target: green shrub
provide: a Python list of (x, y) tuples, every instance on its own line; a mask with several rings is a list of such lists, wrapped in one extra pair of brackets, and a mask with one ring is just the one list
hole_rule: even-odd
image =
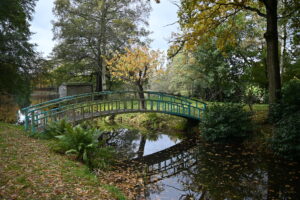
[(277, 123), (275, 127), (273, 138), (271, 140), (271, 146), (275, 153), (288, 159), (295, 160), (300, 160), (300, 112), (298, 111), (297, 113), (291, 114), (285, 118), (284, 118)]
[(145, 116), (145, 118), (141, 123), (142, 126), (152, 129), (157, 129), (159, 128), (159, 124), (163, 121), (162, 120), (159, 115), (156, 114), (158, 113), (147, 113)]
[(281, 120), (284, 114), (284, 106), (281, 104), (277, 103), (275, 104), (270, 104), (269, 107), (269, 113), (268, 120), (273, 124), (274, 124)]
[(282, 90), (282, 101), (284, 105), (288, 105), (293, 107), (292, 110), (295, 111), (295, 110), (299, 111), (300, 109), (300, 80), (296, 79), (292, 79), (294, 80), (291, 80), (285, 84)]
[(55, 121), (48, 124), (47, 125), (45, 128), (46, 129), (42, 132), (36, 132), (31, 135), (32, 136), (41, 139), (52, 139), (59, 135), (61, 135), (65, 134), (66, 130), (67, 129), (72, 127), (71, 123), (67, 122), (65, 119), (63, 119), (59, 121)]
[(85, 121), (81, 123), (80, 122), (80, 126), (84, 129), (87, 130), (91, 129), (96, 128), (96, 125), (97, 124), (93, 123), (93, 121)]
[(278, 122), (282, 119), (287, 117), (291, 114), (296, 113), (294, 112), (300, 111), (300, 80), (296, 79), (293, 79), (288, 82), (283, 86), (282, 91), (282, 99), (280, 103), (276, 104), (270, 105), (270, 109), (269, 118), (270, 122), (274, 124)]
[(108, 170), (115, 162), (116, 157), (116, 153), (113, 147), (98, 147), (92, 152), (91, 153), (90, 166), (92, 168), (96, 168), (104, 170)]
[(250, 113), (243, 110), (243, 105), (233, 104), (216, 104), (208, 107), (208, 108), (204, 115), (204, 118), (200, 126), (203, 138), (208, 141), (219, 142), (231, 141), (244, 139), (249, 136), (249, 134), (252, 130), (252, 126), (250, 117)]
[(288, 159), (293, 160), (300, 160), (300, 80), (295, 79), (291, 80), (284, 85), (282, 91), (282, 99), (280, 104), (271, 105), (269, 118), (271, 122), (275, 124), (274, 134), (270, 142), (272, 148), (275, 153), (276, 154)]
[(85, 130), (79, 125), (75, 126), (77, 127), (72, 128), (70, 127), (66, 129), (66, 133), (63, 135), (56, 136), (57, 139), (58, 137), (58, 141), (54, 149), (56, 152), (68, 154), (73, 154), (77, 156), (77, 160), (81, 161), (88, 165), (90, 165), (91, 156), (91, 152), (95, 151), (98, 147), (98, 141), (96, 137), (94, 136), (100, 132), (96, 129)]
[(70, 155), (75, 155), (77, 160), (81, 161), (87, 165), (91, 168), (96, 168), (107, 169), (114, 163), (115, 155), (114, 150), (110, 147), (103, 147), (102, 145), (103, 141), (98, 141), (98, 139), (101, 134), (100, 130), (94, 128), (86, 129), (81, 126), (82, 125), (78, 125), (73, 128), (69, 127), (65, 129), (65, 134), (54, 137), (58, 139), (52, 147), (53, 150), (59, 153)]

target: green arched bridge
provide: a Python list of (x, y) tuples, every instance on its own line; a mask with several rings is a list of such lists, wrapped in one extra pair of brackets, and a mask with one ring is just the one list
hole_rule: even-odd
[(141, 92), (135, 91), (105, 91), (105, 92), (82, 94), (73, 96), (69, 96), (52, 100), (24, 108), (22, 110), (25, 115), (25, 129), (33, 132), (37, 130), (42, 131), (49, 122), (65, 119), (70, 122), (76, 123), (81, 121), (98, 117), (116, 114), (140, 112), (156, 112), (174, 115), (194, 120), (201, 120), (206, 107), (205, 103), (197, 100), (182, 96), (176, 96), (164, 93), (148, 91)]

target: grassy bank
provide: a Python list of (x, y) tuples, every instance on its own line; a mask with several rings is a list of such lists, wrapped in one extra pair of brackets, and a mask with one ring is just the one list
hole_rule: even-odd
[(117, 115), (115, 120), (120, 123), (126, 124), (131, 126), (143, 128), (147, 130), (169, 131), (184, 131), (186, 127), (186, 124), (187, 120), (183, 118), (166, 114), (156, 113), (134, 113), (132, 114), (127, 114)]
[[(165, 131), (173, 132), (174, 131), (185, 131), (190, 128), (187, 123), (187, 120), (181, 117), (166, 114), (158, 113), (131, 113), (127, 114), (122, 114), (114, 116), (114, 120), (120, 124), (125, 124), (123, 125), (138, 127), (142, 129), (150, 130)], [(254, 125), (264, 126), (268, 126), (267, 120), (268, 114), (268, 104), (253, 104), (252, 109), (253, 109), (252, 118)], [(103, 121), (110, 122), (109, 117), (105, 117), (107, 118), (102, 118), (102, 123)], [(207, 102), (208, 106), (215, 104), (219, 104), (216, 102)], [(250, 111), (249, 106), (245, 105), (244, 108), (246, 111)], [(101, 123), (101, 127), (105, 127), (105, 124)], [(108, 127), (114, 127), (110, 123)]]
[(78, 162), (67, 159), (64, 155), (60, 155), (50, 151), (48, 145), (49, 141), (45, 140), (38, 140), (29, 137), (18, 127), (0, 122), (0, 199), (52, 199), (50, 200), (60, 199), (126, 199), (120, 189), (114, 186), (113, 180), (108, 180), (108, 177), (103, 176), (102, 179), (90, 172), (86, 166)]

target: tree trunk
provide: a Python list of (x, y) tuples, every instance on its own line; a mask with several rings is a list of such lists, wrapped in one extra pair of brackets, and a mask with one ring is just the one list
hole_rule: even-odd
[(99, 92), (103, 91), (102, 82), (102, 73), (101, 72), (97, 72), (96, 75), (96, 85), (95, 92)]
[(107, 88), (106, 87), (106, 66), (104, 65), (102, 65), (102, 71), (101, 75), (102, 85), (102, 89), (104, 92)]
[(141, 101), (141, 107), (142, 109), (146, 109), (145, 104), (145, 99), (143, 87), (141, 84), (137, 84), (139, 91), (139, 97)]
[(96, 87), (95, 92), (99, 92), (107, 90), (106, 89), (106, 67), (103, 63), (103, 59), (101, 57), (98, 61), (98, 72), (96, 72)]
[[(285, 66), (287, 62), (286, 63), (287, 47), (287, 22), (284, 22), (283, 29), (282, 44), (282, 48), (280, 65), (280, 71), (281, 75), (283, 74), (286, 66)], [(281, 78), (281, 84), (283, 80), (283, 79), (282, 75)], [(287, 4), (285, 0), (284, 2), (285, 6)]]
[(281, 97), (281, 90), (280, 69), (279, 56), (278, 41), (278, 37), (277, 14), (277, 8), (278, 0), (266, 0), (266, 8), (267, 26), (267, 30), (264, 36), (266, 40), (267, 48), (267, 61), (269, 89), (269, 104), (271, 104), (279, 102)]
[(138, 151), (138, 158), (142, 158), (144, 154), (145, 145), (146, 143), (146, 139), (145, 135), (142, 135), (141, 138)]

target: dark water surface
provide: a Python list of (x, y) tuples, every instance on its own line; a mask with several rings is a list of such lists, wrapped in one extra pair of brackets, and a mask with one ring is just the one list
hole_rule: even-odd
[(140, 195), (137, 199), (145, 199), (154, 200), (158, 199), (173, 200), (195, 199), (199, 200), (203, 199), (208, 200), (267, 200), (276, 199), (285, 200), (287, 199), (300, 200), (300, 168), (299, 164), (285, 161), (277, 159), (270, 155), (263, 154), (258, 152), (254, 149), (247, 149), (243, 146), (235, 145), (213, 145), (191, 139), (187, 140), (180, 140), (174, 136), (169, 136), (163, 133), (158, 133), (147, 135), (141, 135), (136, 130), (120, 129), (119, 131), (115, 131), (115, 137), (110, 141), (110, 145), (115, 146), (118, 150), (121, 157), (128, 162), (134, 162), (137, 170), (144, 174), (143, 178), (145, 190)]

